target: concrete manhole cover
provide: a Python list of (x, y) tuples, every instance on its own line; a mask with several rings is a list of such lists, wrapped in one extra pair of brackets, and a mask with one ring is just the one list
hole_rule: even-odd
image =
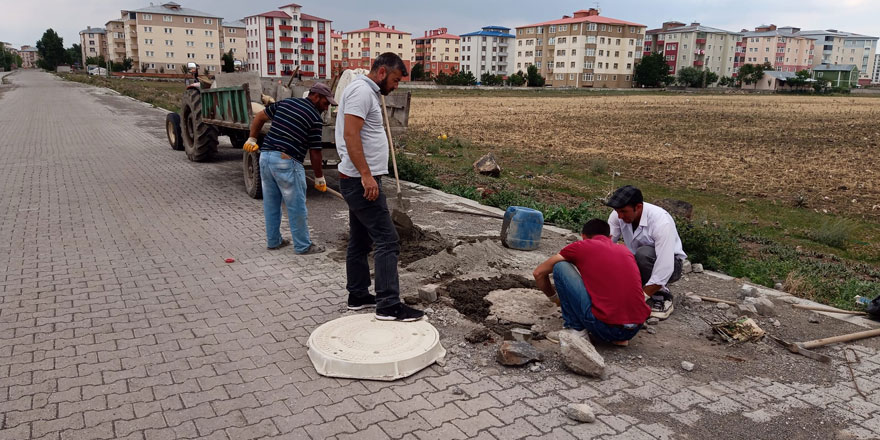
[(445, 356), (446, 351), (440, 344), (438, 330), (426, 321), (410, 322), (391, 322), (375, 320), (375, 314), (369, 313), (343, 317), (326, 323), (314, 330), (308, 340), (308, 354), (317, 372), (325, 376), (347, 378), (391, 381), (409, 376), (426, 367)]

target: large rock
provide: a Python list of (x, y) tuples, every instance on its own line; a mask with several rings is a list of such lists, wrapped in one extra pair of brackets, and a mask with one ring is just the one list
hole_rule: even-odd
[(491, 291), (485, 298), (491, 304), (490, 313), (499, 319), (522, 325), (533, 325), (549, 319), (560, 321), (561, 315), (559, 307), (549, 300), (545, 294), (539, 290), (523, 288), (516, 288), (512, 289)]
[(754, 306), (758, 313), (762, 316), (775, 316), (776, 312), (775, 307), (772, 301), (765, 297), (747, 297), (744, 301), (745, 304), (750, 304)]
[(473, 168), (477, 173), (494, 177), (499, 177), (501, 173), (501, 168), (498, 164), (494, 154), (490, 152), (479, 159), (473, 164)]
[(564, 363), (573, 371), (579, 374), (594, 377), (604, 377), (605, 373), (605, 365), (604, 358), (598, 353), (593, 345), (588, 341), (586, 337), (577, 332), (566, 330), (559, 333), (560, 351)]
[(673, 199), (662, 199), (654, 201), (654, 204), (664, 209), (674, 217), (682, 219), (691, 220), (693, 213), (693, 205), (684, 201)]
[(573, 420), (584, 423), (592, 423), (596, 421), (596, 418), (591, 407), (585, 404), (573, 404), (568, 405), (565, 412), (568, 417)]
[(421, 286), (418, 290), (418, 295), (421, 300), (429, 303), (437, 301), (438, 297), (438, 291), (439, 285), (435, 284), (426, 284), (428, 285)]
[(517, 341), (504, 341), (499, 348), (497, 355), (498, 362), (507, 366), (521, 366), (533, 361), (538, 361), (543, 360), (543, 355), (537, 349), (527, 342)]

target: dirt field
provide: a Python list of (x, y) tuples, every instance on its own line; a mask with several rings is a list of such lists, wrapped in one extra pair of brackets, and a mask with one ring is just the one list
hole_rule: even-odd
[(880, 217), (880, 156), (877, 152), (880, 141), (880, 98), (726, 95), (638, 95), (624, 96), (514, 97), (413, 97), (411, 128), (458, 137), (498, 148), (498, 155), (544, 163), (582, 161), (585, 165), (599, 157), (607, 160), (612, 170), (646, 178), (652, 182), (737, 196), (741, 195), (790, 202), (802, 196), (810, 208)]

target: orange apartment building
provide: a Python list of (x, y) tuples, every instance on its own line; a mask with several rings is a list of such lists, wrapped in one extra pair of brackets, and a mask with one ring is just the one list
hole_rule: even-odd
[(564, 16), (560, 19), (517, 27), (516, 32), (515, 67), (512, 71), (526, 71), (530, 65), (535, 65), (546, 80), (546, 84), (553, 87), (582, 87), (631, 88), (634, 65), (642, 58), (646, 25), (600, 16), (598, 9), (574, 11), (573, 16)]
[(348, 41), (341, 32), (335, 30), (331, 30), (331, 76), (341, 73), (347, 66), (348, 51), (346, 47)]
[[(373, 62), (381, 53), (390, 52), (397, 53), (402, 59), (408, 71), (411, 71), (414, 49), (411, 34), (397, 29), (393, 26), (389, 27), (377, 20), (370, 20), (368, 28), (361, 29), (344, 33), (344, 39), (347, 43), (342, 50), (348, 52), (348, 56), (342, 60), (349, 65), (345, 67), (370, 69)], [(402, 81), (409, 81), (411, 77), (407, 76)]]
[(105, 29), (101, 28), (88, 26), (87, 28), (79, 32), (81, 51), (81, 66), (86, 67), (86, 59), (92, 57), (98, 57), (106, 59), (111, 59), (108, 55), (108, 46)]
[(224, 21), (221, 25), (220, 51), (221, 55), (232, 51), (234, 59), (241, 62), (241, 67), (244, 68), (247, 61), (246, 27), (243, 21), (237, 20), (228, 22)]
[(455, 74), (459, 69), (460, 49), (460, 37), (449, 33), (446, 27), (427, 31), (423, 37), (413, 39), (414, 49), (414, 64), (420, 64), (424, 66), (425, 74), (430, 77), (434, 77), (441, 73), (447, 74)]
[(122, 62), (126, 55), (125, 32), (123, 19), (113, 19), (106, 22), (105, 27), (105, 34), (107, 45), (107, 56), (109, 60), (118, 63)]
[(778, 28), (773, 24), (759, 26), (752, 32), (744, 31), (745, 59), (744, 64), (763, 64), (768, 61), (776, 71), (793, 72), (812, 69), (814, 63), (815, 39), (799, 35), (800, 29), (793, 27), (784, 27)]
[(686, 25), (681, 22), (664, 22), (660, 29), (648, 30), (644, 48), (644, 56), (655, 52), (663, 55), (670, 68), (670, 75), (676, 75), (681, 68), (691, 67), (712, 72), (720, 76), (735, 76), (743, 56), (742, 33), (733, 32), (701, 25), (697, 22)]

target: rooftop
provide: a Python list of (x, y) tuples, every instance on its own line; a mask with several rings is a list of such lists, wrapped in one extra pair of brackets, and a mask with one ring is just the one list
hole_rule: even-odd
[(474, 36), (506, 37), (511, 38), (515, 36), (509, 32), (510, 28), (505, 27), (501, 26), (484, 26), (481, 31), (473, 32), (460, 35), (461, 37)]
[(159, 5), (153, 5), (143, 8), (134, 10), (130, 12), (146, 13), (150, 13), (168, 15), (195, 16), (199, 17), (214, 18), (220, 19), (221, 17), (215, 15), (192, 9), (182, 7), (178, 4), (173, 2), (169, 2)]
[(331, 20), (314, 16), (308, 14), (302, 13), (300, 16), (301, 20), (322, 21), (327, 22), (331, 22)]
[(526, 25), (517, 27), (517, 29), (540, 26), (570, 24), (588, 22), (600, 24), (606, 24), (645, 27), (645, 25), (601, 16), (599, 14), (599, 10), (590, 8), (589, 10), (581, 10), (574, 12), (573, 16), (564, 16), (561, 19)]
[(857, 65), (847, 64), (830, 65), (828, 64), (821, 64), (813, 67), (813, 71), (852, 71), (853, 69), (857, 69)]
[(88, 28), (80, 31), (79, 34), (88, 33), (92, 33), (105, 34), (106, 30), (103, 28), (96, 27), (94, 28), (90, 27)]
[(698, 32), (720, 34), (744, 35), (742, 33), (724, 30), (722, 29), (705, 26), (698, 23), (692, 23), (691, 25), (687, 25), (669, 28), (665, 29), (661, 28), (649, 30), (646, 32), (647, 34), (668, 33), (683, 33)]
[(368, 23), (370, 27), (358, 30), (348, 31), (346, 33), (373, 32), (385, 33), (402, 34), (411, 35), (410, 33), (398, 30), (397, 31), (393, 25), (389, 28), (383, 23), (381, 23), (376, 20), (372, 20)]
[[(270, 18), (288, 18), (286, 19), (292, 18), (291, 16), (286, 13), (282, 11), (269, 11), (263, 13), (252, 15), (255, 16), (260, 16)], [(253, 16), (248, 16), (251, 17)]]
[(232, 21), (226, 21), (222, 22), (222, 26), (224, 27), (237, 28), (245, 28), (246, 26), (244, 22), (240, 20), (236, 20)]

